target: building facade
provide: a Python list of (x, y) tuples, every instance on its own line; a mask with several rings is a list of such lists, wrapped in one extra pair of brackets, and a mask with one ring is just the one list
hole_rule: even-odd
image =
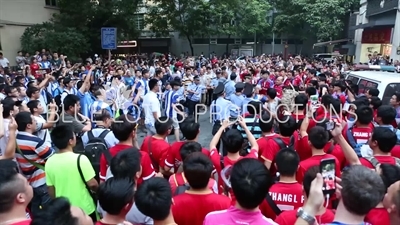
[(355, 30), (354, 40), (356, 44), (356, 57), (355, 62), (368, 62), (368, 55), (379, 54), (394, 60), (400, 60), (400, 0), (361, 0), (360, 2), (361, 6), (357, 18), (357, 24), (350, 28)]
[(15, 58), (19, 50), (21, 50), (20, 39), (26, 28), (35, 24), (49, 21), (53, 14), (58, 12), (56, 5), (56, 0), (0, 0), (0, 51), (10, 62), (12, 66), (16, 65)]

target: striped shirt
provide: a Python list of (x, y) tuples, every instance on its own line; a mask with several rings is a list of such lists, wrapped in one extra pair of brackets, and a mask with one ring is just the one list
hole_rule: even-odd
[(175, 109), (173, 108), (173, 104), (175, 104), (179, 103), (179, 95), (177, 91), (170, 90), (166, 92), (165, 97), (165, 104), (166, 116), (169, 118), (175, 118), (177, 117), (177, 113)]
[[(260, 127), (259, 126), (259, 118), (257, 115), (257, 120), (253, 115), (249, 115), (244, 118), (244, 122), (245, 122), (247, 127), (253, 135), (256, 140), (262, 136), (262, 132)], [(244, 130), (241, 126), (238, 126), (237, 128), (241, 133), (243, 138), (247, 138), (246, 132)]]
[[(50, 156), (54, 154), (54, 150), (51, 148), (51, 144), (42, 140), (38, 137), (32, 134), (25, 132), (19, 131), (16, 137), (16, 141), (19, 148), (24, 156), (28, 159), (38, 164), (45, 165), (45, 160), (47, 160)], [(29, 183), (33, 188), (36, 188), (46, 184), (45, 175), (45, 171), (42, 170), (33, 165), (28, 161), (18, 152), (16, 152), (15, 156), (23, 175), (25, 176)]]
[(112, 117), (113, 117), (113, 115), (112, 111), (110, 107), (107, 103), (100, 100), (96, 100), (91, 104), (90, 109), (90, 117), (88, 118), (92, 118), (93, 114), (97, 112), (99, 112), (103, 109), (107, 109)]

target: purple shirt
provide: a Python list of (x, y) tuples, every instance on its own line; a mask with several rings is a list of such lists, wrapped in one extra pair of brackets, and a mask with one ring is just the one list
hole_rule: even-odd
[(279, 225), (272, 220), (263, 216), (259, 210), (254, 212), (248, 212), (238, 209), (232, 205), (229, 209), (225, 210), (211, 212), (207, 214), (203, 222), (203, 225), (214, 225), (218, 224), (231, 225), (250, 225), (254, 224), (261, 225)]

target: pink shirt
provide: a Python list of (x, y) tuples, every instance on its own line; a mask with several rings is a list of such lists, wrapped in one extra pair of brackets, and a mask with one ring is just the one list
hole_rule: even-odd
[(246, 212), (238, 209), (232, 205), (229, 209), (225, 210), (211, 212), (207, 214), (204, 220), (203, 225), (214, 225), (218, 224), (233, 225), (249, 225), (253, 224), (262, 225), (279, 225), (272, 220), (263, 216), (259, 210), (255, 212)]

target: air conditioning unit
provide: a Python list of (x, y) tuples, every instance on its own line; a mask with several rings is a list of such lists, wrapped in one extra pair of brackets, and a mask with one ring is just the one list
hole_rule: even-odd
[(210, 39), (210, 44), (217, 44), (217, 39)]
[(241, 39), (234, 39), (234, 44), (241, 44)]

